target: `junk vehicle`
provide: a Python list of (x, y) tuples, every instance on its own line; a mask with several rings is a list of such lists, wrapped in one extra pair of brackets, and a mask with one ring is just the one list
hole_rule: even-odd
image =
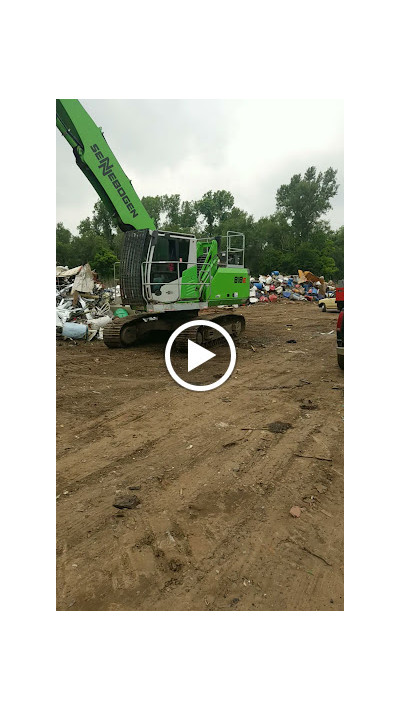
[(336, 331), (337, 341), (337, 356), (338, 364), (341, 369), (344, 369), (344, 308), (342, 308), (339, 315), (337, 323)]
[(344, 280), (340, 280), (336, 288), (336, 296), (335, 294), (337, 307), (338, 308), (340, 312), (344, 307)]
[[(204, 317), (201, 312), (211, 307), (245, 304), (249, 297), (250, 275), (244, 264), (245, 237), (241, 232), (227, 232), (224, 253), (218, 254), (221, 238), (197, 238), (190, 234), (184, 234), (157, 229), (125, 173), (112, 152), (103, 134), (77, 99), (60, 100), (56, 101), (56, 124), (61, 133), (71, 146), (78, 166), (90, 182), (124, 234), (120, 263), (120, 283), (122, 304), (129, 305), (135, 313), (124, 318), (115, 317), (104, 329), (104, 342), (110, 348), (129, 347), (143, 335), (154, 330), (173, 331), (183, 323)], [(222, 337), (216, 329), (199, 326), (188, 329), (176, 339), (177, 347), (186, 347), (188, 337), (206, 347)], [(239, 336), (245, 328), (244, 316), (236, 313), (207, 312), (207, 319), (224, 327), (234, 338)]]
[(318, 307), (324, 312), (328, 310), (337, 310), (337, 306), (336, 299), (335, 297), (328, 297), (326, 298), (320, 299), (318, 303)]

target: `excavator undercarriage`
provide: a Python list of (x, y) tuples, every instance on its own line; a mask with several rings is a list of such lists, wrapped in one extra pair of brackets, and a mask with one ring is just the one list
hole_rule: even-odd
[[(198, 311), (169, 313), (164, 313), (153, 316), (149, 314), (132, 315), (125, 318), (114, 318), (112, 322), (105, 327), (103, 337), (105, 345), (111, 348), (126, 348), (131, 347), (151, 332), (158, 331), (166, 331), (171, 333), (184, 323), (197, 320), (205, 320), (219, 324), (236, 340), (245, 330), (245, 318), (240, 314), (236, 313), (222, 314), (215, 309), (202, 310), (200, 316)], [(205, 347), (217, 345), (219, 341), (224, 341), (218, 331), (209, 327), (192, 325), (176, 338), (175, 347), (179, 350), (186, 350), (188, 338)]]

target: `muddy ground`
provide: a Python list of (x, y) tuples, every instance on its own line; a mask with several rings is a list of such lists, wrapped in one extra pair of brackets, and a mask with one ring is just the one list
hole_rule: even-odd
[[(237, 350), (237, 368), (229, 381), (210, 393), (190, 392), (178, 386), (167, 373), (163, 358), (165, 341), (160, 340), (125, 350), (109, 350), (101, 343), (57, 342), (57, 609), (69, 610), (343, 610), (343, 373), (337, 365), (335, 343), (336, 313), (322, 313), (315, 304), (281, 302), (242, 308), (248, 326)], [(133, 509), (117, 509), (112, 505), (127, 497), (137, 497)], [(211, 377), (218, 377), (218, 362), (209, 361)], [(294, 506), (301, 510), (298, 519), (289, 514)]]

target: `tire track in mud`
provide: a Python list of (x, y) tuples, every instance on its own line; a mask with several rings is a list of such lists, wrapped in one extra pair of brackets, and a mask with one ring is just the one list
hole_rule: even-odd
[[(180, 389), (170, 381), (157, 379), (144, 390), (141, 386), (143, 366), (134, 379), (126, 378), (125, 396), (118, 390), (105, 417), (95, 413), (73, 419), (64, 401), (60, 413), (70, 425), (67, 432), (59, 430), (62, 442), (77, 448), (59, 457), (60, 484), (72, 492), (58, 499), (59, 566), (58, 609), (331, 609), (325, 605), (329, 589), (341, 590), (341, 461), (342, 443), (338, 393), (322, 380), (326, 369), (314, 359), (312, 375), (299, 360), (283, 362), (274, 352), (266, 363), (257, 352), (240, 348), (236, 373), (224, 387), (207, 394), (207, 398)], [(140, 484), (141, 508), (118, 515), (112, 506), (116, 491), (131, 484)], [(274, 434), (264, 430), (241, 430), (247, 426), (265, 427), (277, 420), (292, 425), (284, 434)], [(305, 505), (300, 519), (291, 519), (288, 512), (292, 504)], [(304, 398), (310, 398), (319, 408), (313, 413), (299, 409)], [(280, 343), (279, 329), (292, 320), (271, 324), (274, 342)], [(296, 457), (296, 453), (332, 458), (332, 463)], [(151, 354), (155, 361), (154, 373), (160, 373), (160, 352)], [(132, 366), (123, 352), (120, 365), (123, 370)], [(114, 356), (105, 367), (117, 369)], [(150, 350), (144, 349), (144, 360), (150, 358)], [(302, 378), (310, 382), (297, 387)], [(314, 489), (318, 481), (323, 494)], [(332, 563), (328, 567), (318, 555)]]
[[(177, 511), (178, 519), (184, 531), (187, 521), (189, 526), (193, 525), (193, 514), (198, 521), (204, 511), (207, 516), (208, 533), (207, 542), (212, 538), (217, 541), (216, 545), (206, 546), (207, 556), (206, 560), (200, 557), (196, 562), (196, 568), (201, 567), (201, 572), (194, 575), (197, 587), (202, 580), (207, 579), (216, 560), (221, 569), (225, 565), (221, 561), (221, 551), (224, 551), (224, 556), (227, 560), (227, 564), (232, 570), (231, 557), (236, 555), (237, 544), (230, 550), (229, 541), (240, 541), (244, 533), (249, 534), (254, 528), (254, 522), (261, 513), (253, 511), (256, 507), (260, 508), (261, 502), (268, 507), (269, 498), (265, 496), (265, 491), (261, 488), (259, 493), (254, 493), (253, 482), (246, 483), (246, 478), (252, 480), (260, 474), (255, 469), (255, 461), (258, 455), (258, 447), (252, 452), (248, 453), (249, 458), (244, 474), (244, 479), (233, 481), (234, 491), (230, 485), (225, 491), (222, 484), (218, 483), (218, 489), (196, 494), (197, 488), (193, 489), (194, 501), (190, 506), (189, 512)], [(218, 511), (227, 511), (228, 516), (224, 518), (224, 524), (227, 531), (226, 535), (221, 537), (218, 530), (214, 536), (209, 536), (212, 529), (212, 522), (208, 518)], [(272, 465), (279, 460), (282, 464), (282, 453), (286, 448), (282, 440), (289, 435), (279, 436), (272, 448), (274, 456), (270, 459)], [(296, 446), (301, 441), (309, 441), (316, 426), (310, 423), (308, 432), (296, 438)], [(151, 517), (149, 517), (145, 526), (146, 530), (150, 530), (154, 537), (156, 528), (151, 524)], [(175, 527), (168, 520), (163, 527), (167, 530)], [(232, 524), (232, 518), (235, 518), (235, 508), (239, 514), (239, 519)], [(229, 499), (234, 500), (235, 505), (226, 505)], [(273, 484), (274, 489), (279, 482), (275, 477)], [(159, 588), (159, 579), (153, 583)], [(204, 519), (201, 523), (201, 528), (204, 529)], [(161, 506), (164, 505), (161, 492)], [(193, 580), (193, 567), (190, 571)], [(247, 523), (252, 522), (249, 530)], [(148, 569), (144, 577), (149, 575)], [(172, 557), (175, 550), (171, 549)], [(288, 464), (288, 458), (283, 464)], [(121, 567), (125, 572), (125, 565)], [(186, 567), (189, 561), (185, 560)], [(184, 482), (179, 481), (179, 486)], [(184, 577), (181, 582), (185, 582)]]
[[(233, 526), (228, 526), (225, 536), (219, 538), (218, 543), (213, 550), (208, 552), (207, 565), (203, 562), (203, 571), (196, 579), (196, 588), (203, 578), (212, 575), (212, 570), (217, 567), (221, 586), (225, 587), (223, 569), (229, 570), (229, 576), (232, 580), (232, 571), (236, 569), (231, 559), (241, 562), (236, 574), (238, 580), (241, 576), (241, 568), (247, 564), (249, 558), (242, 559), (238, 553), (238, 547), (243, 536), (257, 536), (262, 545), (253, 547), (252, 558), (259, 556), (260, 548), (265, 548), (265, 529), (267, 524), (269, 529), (274, 528), (276, 521), (268, 515), (268, 508), (273, 501), (274, 494), (265, 495), (264, 490), (259, 497), (251, 492), (252, 486), (247, 487), (241, 479), (241, 485), (237, 493), (240, 494), (240, 516)], [(215, 509), (216, 503), (216, 492), (212, 491), (209, 495)], [(207, 509), (206, 503), (197, 508), (200, 512)], [(281, 535), (283, 541), (287, 533), (285, 528)], [(234, 510), (230, 507), (229, 512), (231, 521)], [(278, 512), (277, 521), (282, 518), (282, 512)], [(278, 446), (277, 449), (276, 457), (281, 457)], [(289, 507), (291, 495), (288, 496), (287, 507)], [(282, 476), (280, 483), (283, 484), (285, 476)], [(208, 506), (208, 512), (212, 511), (213, 507)], [(260, 509), (265, 510), (265, 514), (260, 514)], [(311, 484), (304, 484), (305, 488), (309, 488)], [(287, 515), (288, 508), (284, 511)], [(321, 479), (319, 471), (317, 475)], [(263, 506), (259, 507), (262, 501)], [(222, 551), (224, 560), (221, 557)], [(222, 487), (218, 489), (220, 493)]]

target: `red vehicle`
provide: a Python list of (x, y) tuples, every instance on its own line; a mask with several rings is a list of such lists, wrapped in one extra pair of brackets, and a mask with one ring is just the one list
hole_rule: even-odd
[(344, 308), (342, 308), (339, 315), (337, 323), (337, 329), (336, 333), (337, 337), (337, 358), (339, 367), (343, 370), (344, 368)]
[(335, 295), (337, 307), (340, 312), (344, 307), (344, 283), (342, 280), (336, 288), (336, 293)]

